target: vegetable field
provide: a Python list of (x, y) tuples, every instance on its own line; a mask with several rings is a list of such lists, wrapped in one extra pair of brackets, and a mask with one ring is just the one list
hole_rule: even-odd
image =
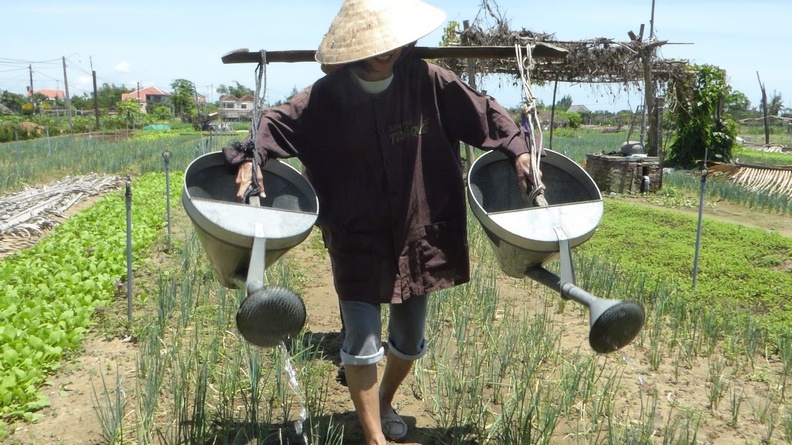
[[(219, 286), (180, 204), (182, 171), (195, 155), (221, 147), (224, 140), (162, 135), (156, 138), (99, 143), (92, 141), (38, 141), (0, 146), (0, 165), (17, 173), (4, 178), (4, 197), (25, 191), (25, 185), (52, 184), (71, 175), (128, 178), (131, 185), (132, 300), (127, 299), (126, 179), (90, 200), (90, 205), (45, 227), (33, 245), (0, 258), (0, 442), (12, 444), (43, 443), (183, 444), (200, 443), (319, 444), (359, 443), (362, 437), (345, 388), (334, 381), (340, 337), (337, 304), (321, 238), (316, 232), (267, 270), (268, 282), (294, 288), (305, 300), (309, 318), (304, 332), (284, 349), (259, 350), (245, 343), (235, 330), (234, 318), (242, 293)], [(696, 225), (694, 216), (677, 208), (690, 200), (690, 190), (670, 188), (657, 196), (607, 198), (603, 221), (592, 239), (574, 252), (578, 284), (601, 298), (640, 300), (648, 310), (646, 326), (632, 344), (613, 354), (595, 355), (588, 346), (588, 311), (533, 282), (504, 277), (476, 220), (469, 219), (473, 274), (472, 282), (434, 295), (430, 307), (427, 355), (418, 362), (395, 403), (411, 429), (407, 444), (729, 444), (792, 443), (792, 412), (789, 407), (792, 366), (792, 282), (792, 239), (777, 232), (792, 229), (788, 216), (747, 209), (742, 224), (706, 219), (698, 289), (689, 287)], [(558, 138), (554, 147), (578, 160), (584, 150), (614, 145), (592, 132), (584, 138)], [(108, 348), (117, 348), (89, 367), (83, 359)], [(707, 199), (706, 213), (713, 215), (728, 204)], [(776, 233), (756, 226), (759, 220), (773, 222)], [(300, 388), (292, 388), (287, 370), (292, 366)], [(166, 179), (163, 152), (170, 152), (170, 172)]]

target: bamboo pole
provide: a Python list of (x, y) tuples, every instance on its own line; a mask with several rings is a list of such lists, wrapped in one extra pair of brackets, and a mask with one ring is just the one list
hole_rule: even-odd
[[(448, 46), (444, 47), (415, 47), (410, 54), (415, 57), (432, 59), (443, 58), (511, 58), (515, 57), (515, 48), (511, 46)], [(315, 50), (284, 50), (280, 51), (266, 51), (267, 63), (276, 62), (315, 62)], [(262, 55), (257, 51), (251, 52), (246, 48), (230, 51), (221, 57), (223, 64), (244, 63), (259, 63)], [(534, 58), (549, 58), (558, 59), (566, 57), (568, 50), (564, 48), (546, 43), (536, 42), (533, 47), (532, 54)]]

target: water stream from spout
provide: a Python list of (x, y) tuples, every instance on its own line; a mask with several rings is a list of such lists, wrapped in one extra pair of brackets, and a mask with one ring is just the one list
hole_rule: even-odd
[(307, 419), (307, 411), (305, 399), (297, 379), (297, 374), (293, 366), (289, 352), (284, 342), (282, 340), (279, 344), (279, 349), (283, 356), (284, 364), (284, 368), (288, 377), (289, 383), (295, 393), (300, 405), (300, 419), (295, 421), (294, 424), (295, 431), (298, 436), (302, 437), (304, 444), (308, 445), (308, 440), (307, 435), (304, 430), (304, 426)]

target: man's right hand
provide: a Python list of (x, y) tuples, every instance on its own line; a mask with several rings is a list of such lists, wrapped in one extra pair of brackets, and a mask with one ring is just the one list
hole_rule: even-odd
[[(238, 202), (245, 202), (246, 194), (249, 188), (253, 186), (252, 181), (253, 161), (248, 161), (241, 164), (237, 173), (236, 182), (238, 186), (238, 190), (236, 195)], [(264, 182), (261, 168), (256, 168), (259, 187), (259, 196), (263, 199), (266, 195), (264, 188)]]

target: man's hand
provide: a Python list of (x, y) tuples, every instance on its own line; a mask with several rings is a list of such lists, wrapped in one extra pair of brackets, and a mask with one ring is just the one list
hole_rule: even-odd
[(534, 169), (531, 153), (524, 153), (515, 158), (515, 168), (521, 189), (524, 194), (531, 194), (537, 196), (543, 194), (545, 187), (542, 181), (541, 169)]
[[(238, 170), (236, 181), (238, 185), (238, 190), (236, 196), (238, 201), (245, 202), (246, 194), (249, 188), (253, 186), (252, 181), (253, 161), (249, 161), (241, 164)], [(266, 196), (264, 188), (264, 181), (261, 167), (256, 169), (259, 188), (259, 195), (262, 199)]]

